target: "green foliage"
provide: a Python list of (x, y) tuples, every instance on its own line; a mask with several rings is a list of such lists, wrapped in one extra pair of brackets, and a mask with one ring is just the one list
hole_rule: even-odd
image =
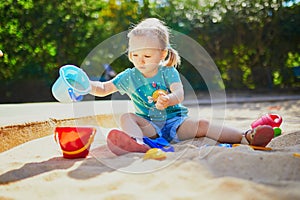
[(4, 62), (4, 67), (0, 71), (0, 78), (7, 80), (16, 80), (42, 76), (53, 77), (53, 70), (58, 68), (61, 65), (70, 62), (76, 64), (81, 62), (80, 58), (88, 53), (91, 44), (97, 44), (93, 37), (96, 32), (103, 32), (101, 27), (98, 22), (98, 14), (101, 10), (102, 4), (97, 1), (42, 1), (33, 1), (19, 0), (17, 1), (7, 1), (1, 5), (1, 9), (0, 14), (1, 18), (0, 37), (1, 43), (0, 47), (4, 53), (4, 59), (0, 62)]
[(288, 54), (288, 58), (286, 62), (287, 67), (295, 67), (300, 66), (300, 53), (296, 52), (297, 53), (289, 52)]
[[(201, 44), (209, 53), (219, 68), (226, 87), (231, 89), (282, 88), (296, 86), (291, 67), (299, 65), (300, 39), (300, 4), (294, 1), (272, 0), (167, 0), (154, 1), (146, 0), (141, 1), (129, 0), (56, 0), (49, 1), (43, 0), (36, 1), (30, 0), (7, 0), (0, 3), (0, 48), (4, 54), (0, 61), (0, 79), (3, 83), (4, 87), (11, 83), (15, 83), (20, 80), (35, 79), (41, 79), (47, 82), (49, 87), (57, 77), (59, 67), (69, 63), (80, 65), (91, 50), (108, 37), (126, 30), (142, 19), (148, 17), (156, 17), (162, 19), (172, 29), (188, 35)], [(125, 54), (112, 63), (115, 70), (121, 71), (130, 65)], [(203, 81), (199, 82), (199, 78), (188, 77), (195, 89), (203, 88)], [(191, 66), (184, 61), (181, 69), (187, 77)]]

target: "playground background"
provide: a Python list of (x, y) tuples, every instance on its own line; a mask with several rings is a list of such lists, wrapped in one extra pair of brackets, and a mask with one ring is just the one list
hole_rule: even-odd
[[(231, 93), (243, 92), (254, 93), (299, 93), (300, 79), (299, 73), (300, 59), (300, 23), (300, 1), (286, 0), (278, 0), (272, 1), (266, 0), (190, 1), (172, 0), (156, 1), (142, 0), (100, 1), (96, 0), (84, 1), (72, 0), (34, 1), (20, 0), (18, 1), (3, 1), (0, 6), (0, 16), (1, 20), (0, 33), (0, 48), (4, 55), (0, 59), (0, 91), (1, 95), (0, 103), (43, 102), (55, 101), (51, 94), (51, 86), (58, 77), (58, 69), (65, 64), (83, 65), (84, 60), (97, 45), (116, 34), (127, 30), (132, 26), (147, 17), (156, 17), (163, 20), (173, 30), (185, 34), (201, 45), (209, 54), (217, 66), (222, 78), (226, 92)], [(178, 69), (197, 93), (207, 92), (207, 85), (197, 70), (187, 61), (183, 58), (183, 63)], [(126, 53), (114, 60), (110, 60), (112, 54), (104, 52), (112, 49), (103, 49), (104, 53), (98, 60), (95, 69), (99, 68), (98, 76), (99, 80), (104, 72), (103, 65), (110, 64), (116, 73), (132, 66), (127, 58)], [(180, 54), (183, 49), (178, 49)]]

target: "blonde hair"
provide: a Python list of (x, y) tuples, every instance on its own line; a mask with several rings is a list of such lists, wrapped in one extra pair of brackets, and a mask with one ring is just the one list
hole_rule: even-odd
[(156, 18), (147, 18), (138, 24), (129, 31), (128, 35), (127, 35), (129, 39), (133, 36), (156, 36), (156, 38), (160, 40), (159, 41), (162, 50), (168, 50), (168, 55), (164, 61), (163, 65), (171, 67), (172, 66), (176, 67), (176, 66), (180, 65), (181, 61), (180, 57), (177, 51), (171, 47), (170, 43), (169, 42), (169, 35), (170, 35), (168, 27), (163, 22)]

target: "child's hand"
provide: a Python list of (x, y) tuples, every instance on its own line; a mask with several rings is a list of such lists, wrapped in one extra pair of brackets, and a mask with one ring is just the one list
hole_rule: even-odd
[(162, 110), (168, 107), (169, 105), (170, 97), (166, 94), (163, 92), (159, 92), (159, 96), (155, 105), (158, 110)]

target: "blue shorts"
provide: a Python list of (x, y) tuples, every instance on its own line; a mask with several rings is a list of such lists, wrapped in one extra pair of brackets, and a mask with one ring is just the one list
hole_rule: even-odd
[(177, 131), (178, 127), (182, 124), (187, 117), (188, 116), (178, 116), (174, 117), (165, 121), (149, 121), (151, 125), (155, 128), (156, 131), (159, 136), (164, 138), (169, 142), (180, 142), (179, 138), (178, 140)]

